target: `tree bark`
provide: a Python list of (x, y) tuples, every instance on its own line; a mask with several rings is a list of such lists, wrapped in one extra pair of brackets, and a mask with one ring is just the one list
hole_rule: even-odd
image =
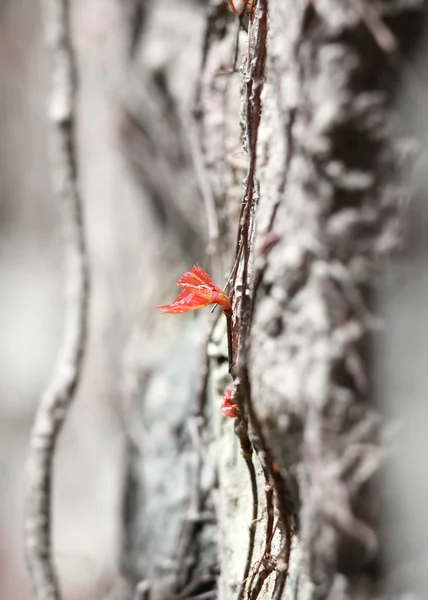
[[(348, 599), (389, 597), (381, 512), (386, 493), (382, 478), (387, 448), (384, 435), (389, 419), (374, 390), (373, 341), (376, 332), (372, 286), (400, 241), (399, 226), (405, 218), (402, 165), (394, 100), (400, 85), (420, 86), (408, 62), (423, 30), (423, 3), (394, 0), (389, 2), (322, 0), (257, 0), (240, 21), (231, 15), (225, 3), (213, 1), (208, 8), (200, 70), (194, 78), (195, 101), (192, 112), (183, 108), (193, 141), (187, 150), (197, 168), (202, 195), (215, 203), (216, 221), (207, 237), (218, 246), (209, 257), (216, 272), (232, 271), (231, 293), (234, 309), (232, 378), (228, 375), (225, 325), (219, 321), (209, 340), (212, 406), (194, 409), (195, 388), (203, 391), (206, 372), (195, 366), (188, 375), (190, 346), (173, 347), (164, 364), (179, 361), (178, 371), (201, 385), (185, 385), (179, 413), (166, 415), (176, 398), (168, 393), (160, 405), (156, 385), (142, 403), (143, 420), (155, 427), (145, 412), (154, 404), (164, 425), (185, 433), (183, 445), (177, 432), (165, 464), (156, 458), (167, 434), (161, 433), (142, 454), (132, 454), (126, 498), (124, 572), (134, 588), (140, 580), (149, 581), (154, 598), (191, 598), (215, 592), (218, 575), (218, 596), (228, 599), (244, 593), (250, 598)], [(238, 424), (248, 429), (257, 475), (259, 519), (251, 524), (252, 487), (232, 424), (220, 414), (221, 397), (227, 384), (233, 383), (241, 416)], [(240, 22), (238, 56), (243, 56), (240, 72), (232, 72), (236, 29)], [(184, 476), (187, 452), (193, 458), (192, 485)], [(256, 527), (254, 552), (248, 555), (249, 529)], [(249, 577), (241, 581), (249, 559)], [(163, 487), (151, 487), (157, 476)]]

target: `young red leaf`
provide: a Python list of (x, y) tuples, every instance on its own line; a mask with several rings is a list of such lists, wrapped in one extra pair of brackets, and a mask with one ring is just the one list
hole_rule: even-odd
[(198, 309), (213, 304), (218, 304), (226, 314), (231, 314), (232, 310), (230, 299), (226, 293), (213, 283), (210, 277), (199, 265), (195, 265), (192, 269), (184, 273), (182, 277), (177, 281), (177, 285), (183, 287), (183, 289), (175, 300), (172, 304), (155, 307), (163, 311), (164, 314), (179, 314)]
[(222, 410), (225, 415), (230, 418), (237, 418), (239, 415), (239, 409), (237, 405), (233, 400), (233, 389), (227, 389), (223, 397), (222, 406)]

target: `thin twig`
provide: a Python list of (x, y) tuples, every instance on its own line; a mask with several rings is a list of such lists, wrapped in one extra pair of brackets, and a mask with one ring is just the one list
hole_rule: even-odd
[(233, 372), (234, 365), (233, 346), (233, 325), (232, 314), (225, 313), (227, 324), (227, 331), (228, 353), (229, 369), (229, 373)]
[(63, 339), (53, 376), (42, 396), (31, 435), (28, 464), (25, 515), (25, 543), (26, 557), (35, 597), (39, 600), (59, 600), (60, 595), (58, 583), (52, 560), (52, 541), (51, 537), (52, 507), (53, 460), (58, 436), (75, 393), (80, 377), (86, 341), (89, 282), (81, 200), (78, 189), (75, 141), (75, 60), (70, 39), (69, 6), (67, 0), (44, 0), (44, 15), (48, 47), (52, 62), (52, 94), (49, 114), (52, 125), (53, 183), (55, 196), (61, 212), (66, 259), (66, 303)]
[[(252, 402), (247, 393), (249, 386), (242, 386), (240, 379), (241, 370), (247, 370), (248, 354), (248, 337), (251, 318), (251, 301), (247, 295), (248, 285), (248, 269), (250, 258), (250, 245), (252, 238), (254, 223), (255, 200), (257, 185), (255, 178), (256, 169), (258, 132), (261, 115), (261, 95), (264, 81), (267, 49), (267, 0), (260, 0), (256, 10), (256, 18), (251, 20), (251, 29), (249, 33), (249, 47), (247, 61), (246, 99), (247, 149), (249, 163), (244, 200), (242, 204), (239, 222), (236, 256), (236, 266), (232, 285), (235, 292), (238, 272), (241, 278), (242, 290), (239, 311), (237, 311), (237, 327), (228, 338), (233, 340), (235, 330), (238, 335), (236, 341), (237, 351), (232, 347), (229, 354), (234, 359), (230, 361), (230, 371), (235, 381), (236, 400), (242, 417), (236, 420), (235, 431), (240, 439), (242, 449), (250, 474), (253, 492), (255, 518), (251, 527), (248, 553), (244, 572), (243, 581), (238, 590), (238, 600), (242, 598), (250, 570), (254, 548), (258, 500), (254, 468), (252, 460), (252, 446), (248, 436), (247, 413), (251, 424), (254, 411), (247, 411), (247, 404)], [(257, 32), (253, 41), (253, 31)]]
[[(278, 520), (274, 528), (270, 527), (269, 518), (268, 516), (268, 522), (266, 528), (269, 534), (266, 538), (265, 550), (264, 550), (262, 558), (258, 563), (257, 567), (254, 571), (250, 580), (248, 588), (251, 593), (251, 600), (256, 600), (257, 594), (253, 597), (254, 590), (253, 585), (262, 565), (264, 565), (263, 571), (269, 571), (269, 574), (276, 566), (276, 559), (272, 559), (271, 554), (271, 548), (274, 536), (276, 532), (278, 525)], [(271, 495), (268, 502), (273, 502), (273, 488), (271, 485)], [(269, 565), (275, 563), (273, 567), (269, 570)], [(273, 517), (273, 504), (272, 506), (272, 519)], [(261, 572), (259, 578), (264, 576)], [(259, 586), (257, 583), (255, 587)]]
[(270, 475), (273, 481), (276, 494), (277, 506), (282, 526), (284, 537), (283, 547), (280, 554), (286, 565), (284, 583), (287, 577), (292, 541), (293, 532), (291, 526), (291, 517), (286, 499), (286, 486), (283, 478), (280, 472), (274, 464), (274, 460), (268, 447), (258, 418), (253, 407), (251, 388), (247, 367), (243, 365), (240, 370), (240, 390), (245, 400), (245, 405), (248, 411), (250, 422), (258, 439), (258, 453), (262, 454)]
[(244, 571), (241, 583), (238, 589), (237, 600), (242, 600), (250, 570), (253, 558), (257, 520), (258, 518), (258, 496), (256, 474), (252, 458), (253, 450), (248, 434), (248, 428), (247, 424), (242, 417), (235, 418), (235, 433), (240, 441), (243, 457), (246, 463), (250, 478), (253, 503), (252, 521), (250, 526), (248, 550)]
[[(249, 162), (244, 199), (240, 212), (236, 256), (239, 263), (242, 257), (242, 298), (240, 310), (239, 337), (240, 349), (244, 354), (247, 341), (249, 309), (246, 293), (248, 286), (248, 265), (250, 257), (250, 244), (252, 224), (252, 218), (255, 207), (255, 191), (256, 187), (255, 176), (256, 170), (258, 134), (261, 117), (262, 107), (261, 96), (264, 84), (267, 49), (267, 15), (268, 11), (267, 0), (259, 0), (256, 10), (256, 16), (251, 26), (248, 43), (249, 45), (247, 61), (246, 94), (246, 119), (247, 153), (249, 157)], [(236, 270), (233, 285), (234, 289), (239, 269)], [(252, 39), (254, 29), (256, 33), (255, 41)]]
[[(262, 454), (275, 489), (278, 509), (285, 538), (280, 555), (287, 566), (281, 574), (281, 580), (275, 600), (279, 598), (282, 593), (287, 577), (292, 538), (289, 512), (285, 500), (286, 492), (284, 479), (274, 463), (273, 458), (266, 443), (260, 423), (253, 406), (248, 368), (249, 336), (254, 307), (251, 296), (248, 292), (249, 285), (248, 270), (250, 259), (250, 247), (253, 234), (255, 209), (257, 144), (262, 107), (261, 96), (265, 74), (267, 47), (267, 30), (268, 0), (259, 0), (251, 29), (256, 28), (255, 41), (251, 44), (251, 34), (249, 39), (248, 72), (246, 95), (247, 149), (250, 159), (243, 206), (241, 215), (237, 251), (237, 259), (242, 260), (242, 292), (238, 326), (238, 377), (240, 392), (248, 415), (248, 419), (258, 439), (256, 450)], [(259, 581), (253, 593), (249, 590), (252, 599), (259, 593)], [(271, 570), (267, 569), (266, 577), (270, 574)], [(253, 286), (253, 297), (255, 291)]]
[(251, 600), (257, 600), (258, 597), (262, 589), (263, 585), (267, 579), (276, 567), (276, 560), (272, 559), (270, 561), (266, 561), (266, 564), (260, 572), (257, 581), (255, 585), (250, 587), (249, 598)]
[(262, 465), (265, 478), (265, 488), (266, 508), (267, 514), (265, 544), (265, 555), (267, 552), (271, 553), (271, 547), (276, 528), (273, 527), (274, 521), (274, 509), (273, 498), (274, 490), (273, 483), (268, 470), (264, 465)]
[[(267, 229), (265, 233), (266, 239), (273, 230), (276, 218), (280, 205), (283, 200), (288, 181), (295, 148), (294, 141), (294, 131), (297, 113), (296, 106), (289, 110), (289, 117), (285, 128), (286, 150), (286, 154), (282, 180), (279, 188), (279, 192), (271, 213)], [(302, 45), (305, 38), (305, 34), (310, 27), (315, 16), (315, 10), (312, 3), (308, 2), (304, 8), (300, 26), (300, 32), (293, 49), (294, 64), (298, 67), (298, 78), (301, 83), (303, 76), (301, 54)], [(268, 263), (266, 254), (264, 260), (257, 270), (254, 277), (252, 305), (252, 315), (257, 300), (257, 296), (259, 288), (263, 280)]]

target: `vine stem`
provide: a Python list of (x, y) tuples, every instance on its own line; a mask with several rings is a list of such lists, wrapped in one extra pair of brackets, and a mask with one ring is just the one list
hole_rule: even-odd
[(63, 337), (55, 368), (50, 381), (41, 397), (31, 434), (27, 469), (24, 524), (24, 538), (26, 558), (34, 594), (35, 600), (60, 600), (61, 595), (52, 557), (52, 506), (53, 464), (58, 436), (66, 418), (80, 379), (87, 337), (87, 329), (89, 289), (89, 277), (81, 196), (79, 192), (75, 137), (75, 58), (71, 43), (69, 4), (68, 0), (44, 0), (44, 17), (47, 45), (52, 65), (51, 72), (52, 87), (49, 109), (54, 197), (61, 214), (66, 265), (65, 286), (65, 312)]
[(252, 458), (253, 454), (253, 449), (248, 434), (248, 429), (247, 422), (240, 416), (235, 419), (235, 433), (240, 441), (242, 453), (244, 459), (250, 476), (252, 497), (253, 502), (252, 519), (249, 532), (249, 539), (247, 555), (242, 581), (238, 589), (237, 600), (242, 600), (252, 563), (255, 543), (256, 528), (258, 517), (258, 495), (256, 474)]
[(232, 313), (227, 313), (225, 312), (227, 328), (228, 355), (229, 367), (229, 373), (232, 375), (234, 362), (233, 357), (233, 330)]

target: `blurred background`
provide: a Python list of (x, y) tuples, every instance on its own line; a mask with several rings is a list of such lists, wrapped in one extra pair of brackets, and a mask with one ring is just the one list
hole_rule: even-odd
[[(79, 64), (78, 130), (80, 180), (84, 201), (92, 281), (89, 345), (82, 383), (60, 439), (55, 468), (54, 529), (54, 552), (65, 599), (100, 598), (118, 574), (122, 482), (124, 474), (124, 406), (132, 402), (139, 384), (165, 353), (165, 345), (173, 341), (176, 322), (161, 323), (152, 307), (174, 299), (176, 278), (198, 258), (204, 234), (200, 199), (191, 174), (187, 142), (180, 127), (179, 111), (188, 110), (200, 57), (199, 48), (202, 32), (202, 8), (197, 2), (89, 0), (71, 1), (74, 36)], [(63, 313), (63, 254), (59, 216), (52, 200), (48, 148), (47, 100), (49, 88), (49, 60), (43, 44), (43, 28), (40, 3), (29, 0), (1, 0), (0, 11), (0, 598), (27, 599), (31, 597), (22, 551), (22, 509), (25, 460), (30, 426), (38, 400), (51, 372), (61, 334)], [(157, 326), (165, 329), (158, 343), (152, 330)]]

